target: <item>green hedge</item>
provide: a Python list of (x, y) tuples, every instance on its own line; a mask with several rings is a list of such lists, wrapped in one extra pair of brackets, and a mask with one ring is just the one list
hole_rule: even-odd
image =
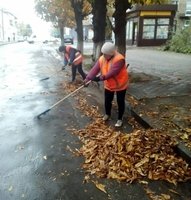
[(164, 50), (174, 51), (175, 52), (187, 54), (191, 54), (191, 26), (188, 27), (179, 32), (175, 33), (172, 37), (172, 39), (167, 42), (164, 48)]

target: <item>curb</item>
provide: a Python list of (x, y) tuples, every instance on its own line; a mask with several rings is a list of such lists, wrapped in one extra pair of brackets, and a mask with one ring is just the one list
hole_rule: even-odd
[(18, 42), (0, 42), (0, 46), (9, 45), (10, 44), (14, 44)]
[(186, 145), (180, 141), (177, 142), (179, 142), (177, 146), (175, 146), (175, 152), (184, 159), (187, 163), (191, 165), (191, 151), (187, 148), (189, 147), (184, 146)]

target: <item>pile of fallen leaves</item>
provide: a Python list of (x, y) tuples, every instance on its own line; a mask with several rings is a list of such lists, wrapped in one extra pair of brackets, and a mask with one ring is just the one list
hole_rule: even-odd
[(84, 144), (80, 150), (81, 154), (86, 158), (82, 168), (86, 169), (91, 174), (95, 174), (100, 177), (113, 178), (122, 181), (132, 182), (137, 179), (144, 177), (154, 180), (166, 180), (172, 183), (176, 184), (177, 181), (185, 181), (191, 178), (191, 168), (189, 168), (188, 164), (180, 158), (176, 157), (173, 151), (173, 147), (175, 146), (175, 141), (172, 140), (170, 136), (163, 134), (156, 130), (149, 130), (145, 131), (141, 130), (137, 130), (129, 134), (123, 134), (120, 132), (116, 132), (111, 128), (102, 123), (102, 119), (97, 119), (96, 121), (88, 125), (85, 129), (77, 131), (76, 132), (80, 137)]
[(115, 130), (104, 123), (101, 118), (97, 107), (93, 106), (89, 106), (84, 98), (80, 98), (78, 94), (79, 107), (86, 115), (92, 117), (93, 122), (89, 124), (83, 129), (74, 131), (74, 133), (78, 135), (83, 144), (82, 148), (78, 151), (85, 159), (83, 166), (84, 169), (92, 175), (96, 175), (99, 177), (111, 178), (123, 181), (131, 182), (143, 178), (148, 178), (154, 180), (165, 180), (175, 184), (180, 181), (185, 181), (191, 178), (191, 169), (185, 161), (181, 158), (176, 156), (173, 149), (176, 143), (168, 134), (163, 133), (158, 130), (135, 130), (129, 134), (125, 134)]

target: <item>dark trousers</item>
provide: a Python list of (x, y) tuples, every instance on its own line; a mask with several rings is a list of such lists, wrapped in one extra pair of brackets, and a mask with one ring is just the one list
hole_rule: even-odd
[(84, 72), (82, 68), (82, 64), (78, 64), (80, 65), (72, 65), (72, 81), (74, 81), (76, 76), (76, 72), (78, 69), (78, 71), (82, 77), (84, 81), (85, 77), (86, 79), (86, 74)]
[[(126, 88), (125, 90), (117, 91), (116, 94), (117, 98), (118, 110), (118, 120), (122, 120), (123, 115), (125, 110), (125, 100)], [(106, 88), (105, 91), (105, 111), (107, 115), (111, 115), (112, 102), (114, 97), (115, 92), (107, 90)]]

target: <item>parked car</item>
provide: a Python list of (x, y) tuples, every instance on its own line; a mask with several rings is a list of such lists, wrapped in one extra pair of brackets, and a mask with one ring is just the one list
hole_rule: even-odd
[(68, 43), (73, 44), (74, 43), (73, 38), (72, 36), (68, 35), (64, 35), (64, 43)]
[(37, 40), (37, 39), (36, 35), (35, 35), (31, 36), (31, 37), (27, 39), (28, 43), (31, 44), (35, 43)]
[(25, 40), (23, 36), (18, 36), (17, 38), (17, 42), (24, 42)]
[(50, 42), (54, 43), (58, 43), (59, 41), (59, 39), (54, 37), (48, 37), (42, 41), (44, 44), (50, 43)]

